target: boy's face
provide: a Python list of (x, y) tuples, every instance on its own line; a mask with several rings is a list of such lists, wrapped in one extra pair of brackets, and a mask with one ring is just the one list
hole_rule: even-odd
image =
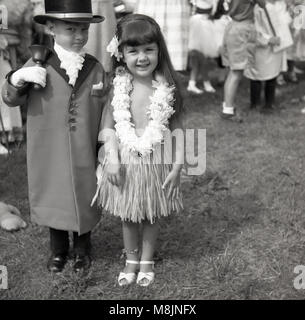
[(66, 22), (58, 20), (49, 21), (47, 25), (57, 44), (69, 51), (78, 52), (85, 46), (88, 40), (88, 32), (90, 24), (88, 23), (74, 23)]

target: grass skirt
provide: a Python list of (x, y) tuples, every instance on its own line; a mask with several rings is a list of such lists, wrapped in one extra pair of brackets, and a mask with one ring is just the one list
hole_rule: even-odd
[(163, 191), (162, 186), (167, 176), (172, 169), (172, 165), (168, 164), (160, 164), (156, 161), (148, 160), (133, 154), (126, 152), (126, 154), (121, 156), (121, 174), (123, 182), (120, 188), (111, 184), (108, 180), (106, 170), (104, 170), (107, 165), (107, 161), (105, 158), (102, 165), (97, 168), (98, 186), (96, 195), (98, 205), (111, 214), (119, 217), (124, 221), (128, 221), (138, 223), (147, 220), (154, 223), (157, 218), (169, 216), (173, 212), (181, 212), (183, 208), (182, 199), (180, 188), (178, 193), (169, 198), (166, 195), (168, 188)]

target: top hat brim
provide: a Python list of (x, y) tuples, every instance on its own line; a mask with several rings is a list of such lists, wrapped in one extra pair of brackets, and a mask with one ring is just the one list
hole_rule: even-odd
[(69, 22), (80, 23), (99, 23), (105, 20), (106, 19), (102, 16), (98, 15), (94, 15), (91, 17), (86, 18), (82, 17), (77, 17), (69, 18), (67, 17), (63, 18), (56, 16), (56, 14), (53, 15), (47, 14), (43, 15), (38, 15), (34, 16), (33, 20), (37, 23), (42, 24), (46, 24), (46, 21), (49, 20), (57, 20)]

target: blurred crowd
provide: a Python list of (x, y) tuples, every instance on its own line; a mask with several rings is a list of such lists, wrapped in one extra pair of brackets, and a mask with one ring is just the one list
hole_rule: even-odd
[[(100, 60), (107, 72), (111, 71), (110, 55), (106, 52), (106, 47), (114, 35), (117, 21), (123, 16), (132, 12), (145, 14), (154, 18), (160, 26), (167, 44), (174, 69), (178, 71), (187, 71), (188, 80), (187, 91), (191, 94), (200, 95), (204, 93), (212, 93), (216, 91), (209, 78), (210, 71), (214, 69), (225, 70), (222, 51), (226, 28), (231, 21), (231, 17), (228, 13), (231, 0), (92, 0), (93, 13), (105, 16), (106, 20), (102, 23), (91, 26), (89, 41), (86, 46), (86, 51)], [(295, 61), (305, 61), (305, 32), (303, 27), (299, 22), (303, 12), (297, 9), (299, 5), (305, 5), (305, 0), (265, 0), (270, 3), (268, 17), (255, 8), (255, 27), (258, 35), (254, 46), (263, 47), (270, 44), (281, 46), (277, 53), (273, 50), (261, 51), (260, 56), (255, 58), (257, 64), (260, 59), (270, 59), (270, 63), (267, 71), (272, 73), (272, 80), (276, 79), (276, 85), (284, 85), (286, 81), (296, 83), (298, 79), (298, 74), (304, 72), (296, 67)], [(42, 44), (52, 47), (52, 41), (43, 26), (33, 22), (33, 16), (44, 12), (44, 0), (0, 0), (0, 5), (4, 5), (8, 10), (8, 29), (0, 29), (0, 87), (4, 81), (6, 74), (24, 64), (32, 56), (28, 47), (32, 44)], [(23, 124), (26, 120), (24, 107), (8, 108), (0, 99), (0, 154), (6, 154), (10, 143), (20, 143), (24, 138)], [(250, 102), (255, 104), (255, 96), (259, 94), (261, 80), (258, 76), (259, 65), (252, 66), (246, 70), (244, 75), (251, 80), (252, 97)], [(281, 40), (270, 40), (266, 35), (265, 29), (271, 27), (274, 37)], [(270, 86), (272, 92), (275, 83), (266, 81), (266, 87)]]

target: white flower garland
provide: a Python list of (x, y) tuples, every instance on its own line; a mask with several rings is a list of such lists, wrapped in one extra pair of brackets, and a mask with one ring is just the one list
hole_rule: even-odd
[(129, 149), (127, 150), (134, 152), (143, 157), (149, 154), (153, 151), (154, 145), (162, 143), (163, 133), (167, 128), (169, 118), (173, 115), (175, 111), (172, 106), (174, 102), (174, 86), (169, 86), (168, 82), (157, 81), (153, 81), (152, 86), (156, 89), (150, 99), (151, 103), (147, 108), (147, 112), (149, 120), (143, 134), (139, 138), (136, 134), (135, 126), (131, 121), (130, 107), (131, 103), (130, 93), (133, 88), (132, 82), (133, 76), (122, 67), (116, 68), (116, 75), (113, 81), (114, 89), (114, 96), (112, 101), (112, 105), (114, 109), (113, 116), (116, 123), (115, 126), (117, 136), (121, 144)]

